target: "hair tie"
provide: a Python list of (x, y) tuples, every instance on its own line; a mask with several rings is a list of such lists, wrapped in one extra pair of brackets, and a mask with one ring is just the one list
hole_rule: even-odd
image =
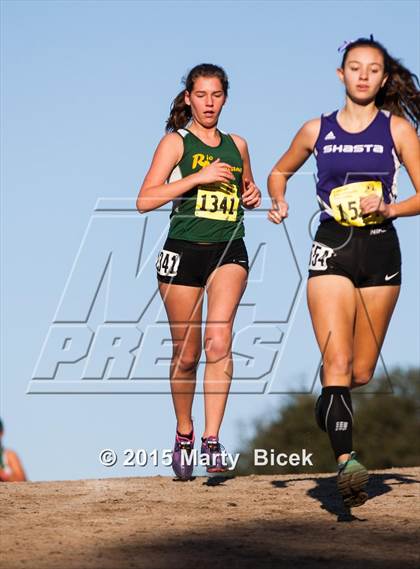
[(338, 48), (337, 52), (341, 52), (345, 51), (350, 44), (354, 43), (354, 40), (345, 40)]

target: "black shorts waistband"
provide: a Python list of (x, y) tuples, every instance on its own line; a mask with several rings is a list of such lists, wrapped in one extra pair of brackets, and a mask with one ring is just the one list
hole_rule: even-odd
[(243, 238), (233, 239), (230, 241), (203, 243), (193, 241), (177, 239), (167, 237), (165, 244), (172, 244), (184, 247), (185, 248), (198, 249), (213, 250), (224, 249), (228, 246), (243, 242)]
[(388, 219), (381, 223), (375, 224), (371, 224), (364, 226), (344, 226), (339, 223), (334, 219), (328, 219), (323, 221), (319, 224), (318, 229), (323, 228), (328, 228), (335, 229), (338, 231), (348, 231), (352, 230), (356, 233), (363, 234), (373, 229), (384, 229), (386, 230), (391, 228), (396, 229), (393, 223), (393, 219)]

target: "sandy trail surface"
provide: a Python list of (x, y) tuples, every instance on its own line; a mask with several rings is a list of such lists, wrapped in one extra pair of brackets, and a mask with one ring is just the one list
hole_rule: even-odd
[(119, 478), (96, 480), (0, 484), (0, 565), (2, 569), (28, 568), (35, 569), (80, 569), (177, 568), (219, 569), (231, 567), (258, 568), (279, 567), (330, 568), (420, 568), (420, 468), (400, 468), (372, 473), (369, 488), (370, 500), (363, 506), (346, 513), (336, 493), (334, 476), (329, 475), (291, 475), (206, 478), (198, 477), (188, 482), (180, 482), (168, 477)]

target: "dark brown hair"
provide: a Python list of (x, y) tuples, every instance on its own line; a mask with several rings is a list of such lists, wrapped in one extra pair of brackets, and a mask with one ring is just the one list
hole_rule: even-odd
[(220, 66), (204, 63), (193, 67), (188, 74), (182, 81), (185, 87), (175, 98), (172, 103), (169, 117), (166, 123), (166, 132), (172, 132), (185, 127), (192, 117), (191, 111), (191, 107), (185, 103), (184, 98), (186, 90), (190, 93), (193, 89), (196, 79), (200, 77), (219, 77), (225, 96), (227, 96), (229, 85), (227, 74)]
[(382, 53), (384, 61), (384, 71), (388, 78), (384, 86), (378, 92), (375, 99), (375, 103), (378, 108), (385, 109), (398, 116), (407, 118), (414, 125), (417, 131), (420, 120), (420, 100), (419, 81), (416, 75), (412, 73), (397, 59), (393, 58), (382, 44), (375, 40), (371, 34), (370, 38), (360, 38), (346, 45), (343, 56), (341, 66), (344, 69), (347, 58), (351, 50), (356, 47), (365, 46), (375, 48)]

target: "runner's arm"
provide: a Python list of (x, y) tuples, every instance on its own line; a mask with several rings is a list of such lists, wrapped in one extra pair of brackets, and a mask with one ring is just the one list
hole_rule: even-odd
[(246, 140), (238, 135), (232, 133), (232, 137), (242, 157), (243, 165), (242, 179), (243, 183), (241, 190), (243, 206), (248, 209), (253, 209), (260, 206), (261, 202), (261, 193), (257, 186), (256, 186), (252, 171), (248, 146)]
[(156, 209), (180, 196), (201, 183), (218, 181), (229, 182), (234, 176), (230, 171), (228, 165), (217, 159), (209, 166), (179, 180), (166, 184), (167, 179), (175, 166), (181, 159), (183, 152), (183, 140), (177, 133), (169, 133), (161, 140), (155, 152), (152, 163), (139, 192), (136, 203), (137, 210), (142, 213)]
[(415, 190), (416, 194), (400, 202), (389, 205), (390, 217), (394, 217), (411, 216), (420, 214), (420, 142), (416, 131), (406, 119), (399, 117), (391, 116), (391, 133), (394, 140), (399, 155), (407, 171)]
[(268, 177), (268, 190), (271, 197), (280, 200), (284, 199), (287, 181), (307, 160), (313, 151), (314, 146), (320, 130), (320, 119), (314, 119), (305, 123), (297, 133), (287, 151), (280, 158), (271, 171)]
[(195, 184), (192, 175), (167, 185), (166, 181), (174, 167), (182, 157), (183, 147), (183, 142), (181, 137), (175, 133), (171, 133), (164, 136), (157, 147), (153, 157), (152, 163), (140, 189), (137, 199), (136, 206), (140, 213), (156, 209), (172, 200), (192, 188)]

